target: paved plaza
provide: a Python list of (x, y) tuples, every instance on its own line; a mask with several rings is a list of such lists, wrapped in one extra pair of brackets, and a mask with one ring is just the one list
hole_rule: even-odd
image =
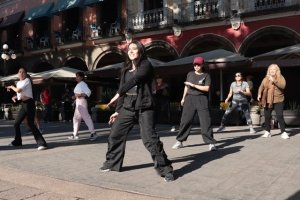
[[(174, 150), (170, 147), (175, 143), (176, 132), (170, 132), (170, 126), (163, 124), (157, 126), (157, 130), (164, 144), (165, 150), (173, 164), (176, 180), (168, 183), (158, 176), (153, 168), (152, 159), (140, 140), (138, 127), (134, 128), (128, 139), (123, 172), (116, 172), (100, 173), (99, 169), (104, 161), (107, 148), (107, 139), (110, 127), (106, 124), (96, 123), (95, 125), (100, 136), (94, 141), (90, 141), (86, 126), (82, 123), (79, 141), (70, 141), (66, 138), (72, 134), (72, 123), (54, 122), (43, 124), (44, 136), (50, 148), (45, 151), (37, 151), (37, 147), (32, 135), (23, 135), (23, 146), (16, 148), (8, 146), (13, 136), (13, 121), (0, 120), (0, 200), (19, 200), (23, 199), (30, 200), (91, 200), (130, 199), (147, 200), (170, 199), (225, 200), (300, 200), (300, 133), (300, 128), (295, 127), (288, 129), (291, 134), (291, 139), (287, 140), (280, 139), (279, 130), (272, 130), (273, 138), (261, 138), (262, 131), (260, 127), (254, 127), (259, 132), (250, 136), (247, 126), (237, 126), (227, 127), (223, 133), (215, 134), (219, 151), (209, 152), (200, 135), (200, 129), (195, 126), (183, 149)], [(22, 127), (22, 133), (27, 131)]]

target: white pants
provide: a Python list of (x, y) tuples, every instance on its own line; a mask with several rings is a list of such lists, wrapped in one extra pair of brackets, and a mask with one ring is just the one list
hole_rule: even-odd
[(87, 102), (85, 98), (77, 98), (76, 101), (76, 106), (73, 118), (73, 134), (74, 136), (78, 135), (78, 133), (80, 126), (81, 120), (83, 119), (88, 128), (91, 133), (95, 133), (94, 126), (90, 115), (88, 111), (87, 104)]

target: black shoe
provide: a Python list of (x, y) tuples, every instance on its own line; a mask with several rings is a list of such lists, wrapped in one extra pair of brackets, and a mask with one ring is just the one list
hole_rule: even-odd
[(225, 130), (225, 126), (223, 125), (221, 125), (217, 130), (216, 132), (219, 133)]
[(103, 165), (100, 169), (100, 173), (101, 172), (103, 173), (108, 172), (112, 170), (107, 166)]
[(165, 182), (171, 182), (175, 180), (174, 177), (173, 173), (170, 172), (166, 174), (164, 178)]
[(9, 146), (13, 146), (17, 147), (18, 146), (22, 146), (22, 142), (18, 142), (15, 140), (13, 141), (9, 144)]
[(91, 134), (89, 139), (91, 140), (89, 141), (92, 141), (96, 140), (98, 136), (96, 132)]

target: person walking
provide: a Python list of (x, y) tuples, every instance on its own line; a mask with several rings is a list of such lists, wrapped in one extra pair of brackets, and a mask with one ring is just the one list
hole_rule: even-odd
[(145, 147), (150, 153), (154, 163), (154, 167), (159, 175), (167, 182), (174, 180), (173, 172), (173, 168), (163, 148), (163, 144), (160, 140), (158, 135), (155, 131), (154, 112), (154, 102), (152, 90), (152, 83), (154, 78), (153, 73), (153, 67), (147, 58), (144, 47), (139, 41), (132, 41), (128, 46), (128, 52), (124, 66), (121, 72), (120, 85), (116, 95), (111, 99), (107, 106), (110, 107), (116, 104), (116, 111), (110, 117), (109, 124), (112, 124), (111, 131), (108, 140), (108, 150), (106, 154), (106, 160), (100, 170), (101, 172), (116, 171), (121, 171), (125, 154), (125, 148), (127, 136), (133, 127), (137, 119), (138, 121), (140, 129), (141, 138)]
[(51, 98), (50, 91), (48, 87), (47, 87), (41, 92), (40, 97), (41, 103), (42, 103), (44, 108), (43, 113), (43, 117), (44, 123), (48, 123), (50, 121), (51, 117)]
[(21, 107), (17, 116), (15, 120), (14, 126), (15, 130), (15, 139), (9, 144), (12, 146), (22, 146), (22, 139), (21, 134), (20, 125), (25, 118), (26, 116), (28, 125), (31, 130), (36, 141), (38, 146), (37, 150), (43, 150), (47, 149), (47, 144), (45, 140), (39, 130), (36, 126), (34, 122), (36, 106), (35, 108), (35, 102), (33, 98), (32, 82), (30, 78), (27, 77), (27, 72), (25, 68), (21, 67), (18, 71), (18, 76), (19, 80), (16, 85), (17, 86), (11, 85), (6, 87), (8, 91), (13, 90), (17, 95), (17, 100), (21, 101)]
[(169, 87), (168, 85), (161, 76), (157, 75), (155, 77), (155, 85), (153, 89), (154, 96), (156, 108), (155, 109), (156, 114), (155, 115), (156, 123), (165, 122), (169, 123), (171, 126), (171, 130), (169, 131), (173, 132), (176, 131), (175, 127), (171, 120), (170, 101)]
[(213, 137), (213, 133), (211, 125), (211, 120), (208, 101), (208, 95), (210, 87), (211, 82), (211, 78), (209, 74), (204, 72), (204, 66), (205, 62), (202, 57), (195, 57), (193, 63), (194, 67), (194, 71), (188, 72), (187, 76), (183, 93), (181, 104), (183, 107), (181, 119), (178, 133), (176, 139), (176, 143), (171, 148), (176, 149), (183, 148), (183, 141), (186, 141), (190, 133), (194, 116), (197, 112), (199, 118), (201, 129), (202, 137), (205, 143), (209, 145), (209, 150), (212, 151), (217, 149), (215, 145), (216, 141)]
[(284, 94), (284, 90), (286, 86), (286, 81), (281, 72), (280, 67), (276, 64), (271, 64), (268, 68), (266, 75), (262, 81), (258, 90), (258, 94), (257, 99), (260, 102), (264, 109), (265, 121), (265, 131), (262, 137), (267, 138), (271, 138), (271, 116), (272, 110), (275, 110), (277, 120), (280, 126), (281, 134), (281, 139), (290, 139), (289, 134), (285, 130), (285, 124), (283, 116), (284, 100), (285, 99)]
[(250, 116), (249, 105), (248, 97), (252, 96), (251, 92), (250, 91), (249, 86), (247, 82), (243, 80), (243, 77), (241, 72), (237, 72), (236, 74), (235, 72), (235, 81), (231, 83), (230, 89), (227, 98), (225, 99), (225, 103), (228, 103), (232, 96), (232, 100), (231, 104), (226, 110), (222, 118), (220, 126), (216, 132), (222, 132), (225, 128), (226, 122), (228, 117), (233, 111), (238, 109), (242, 111), (245, 117), (250, 130), (250, 134), (253, 134), (257, 132), (254, 129), (252, 124), (252, 120)]
[(72, 96), (74, 96), (73, 92), (72, 91), (69, 86), (66, 86), (65, 88), (65, 92), (62, 96), (62, 106), (61, 104), (62, 120), (65, 122), (69, 122), (72, 118), (73, 107), (72, 104), (73, 103)]
[(74, 89), (74, 94), (73, 99), (76, 100), (76, 105), (74, 114), (73, 119), (73, 135), (69, 137), (68, 138), (68, 139), (73, 140), (78, 140), (79, 138), (78, 133), (80, 126), (81, 120), (83, 119), (89, 130), (91, 134), (90, 135), (90, 140), (92, 141), (96, 139), (97, 135), (95, 131), (93, 122), (90, 115), (88, 111), (88, 107), (87, 98), (91, 95), (91, 91), (88, 86), (84, 81), (84, 73), (82, 72), (77, 72), (76, 75), (77, 86)]

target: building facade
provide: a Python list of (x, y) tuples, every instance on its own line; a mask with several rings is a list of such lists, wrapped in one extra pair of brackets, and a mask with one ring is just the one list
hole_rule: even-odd
[[(238, 53), (249, 58), (277, 49), (298, 44), (300, 40), (300, 28), (297, 24), (299, 17), (299, 0), (157, 0), (9, 0), (1, 0), (0, 5), (0, 34), (1, 44), (6, 43), (17, 55), (17, 60), (2, 61), (0, 75), (14, 74), (20, 65), (26, 66), (30, 72), (38, 72), (67, 66), (85, 71), (92, 71), (108, 65), (123, 62), (127, 42), (134, 38), (140, 41), (146, 46), (147, 53), (151, 57), (165, 62), (217, 49), (224, 49), (231, 52)], [(298, 55), (292, 55), (279, 60), (275, 56), (267, 60), (258, 60), (249, 66), (244, 63), (239, 63), (233, 67), (228, 63), (209, 69), (213, 79), (212, 99), (223, 99), (227, 94), (230, 82), (234, 80), (233, 75), (236, 71), (241, 71), (254, 77), (253, 81), (256, 88), (265, 74), (266, 68), (271, 62), (279, 62), (285, 76), (288, 76), (288, 85), (296, 84), (296, 76), (299, 71), (300, 61)], [(191, 69), (183, 65), (181, 70), (171, 73), (172, 69), (166, 67), (163, 73), (173, 89), (170, 96), (174, 102), (180, 100), (183, 83), (187, 71)], [(300, 99), (298, 94), (295, 94), (289, 86), (287, 90), (290, 99)], [(101, 88), (97, 96), (101, 95)], [(222, 96), (214, 98), (217, 94)]]

